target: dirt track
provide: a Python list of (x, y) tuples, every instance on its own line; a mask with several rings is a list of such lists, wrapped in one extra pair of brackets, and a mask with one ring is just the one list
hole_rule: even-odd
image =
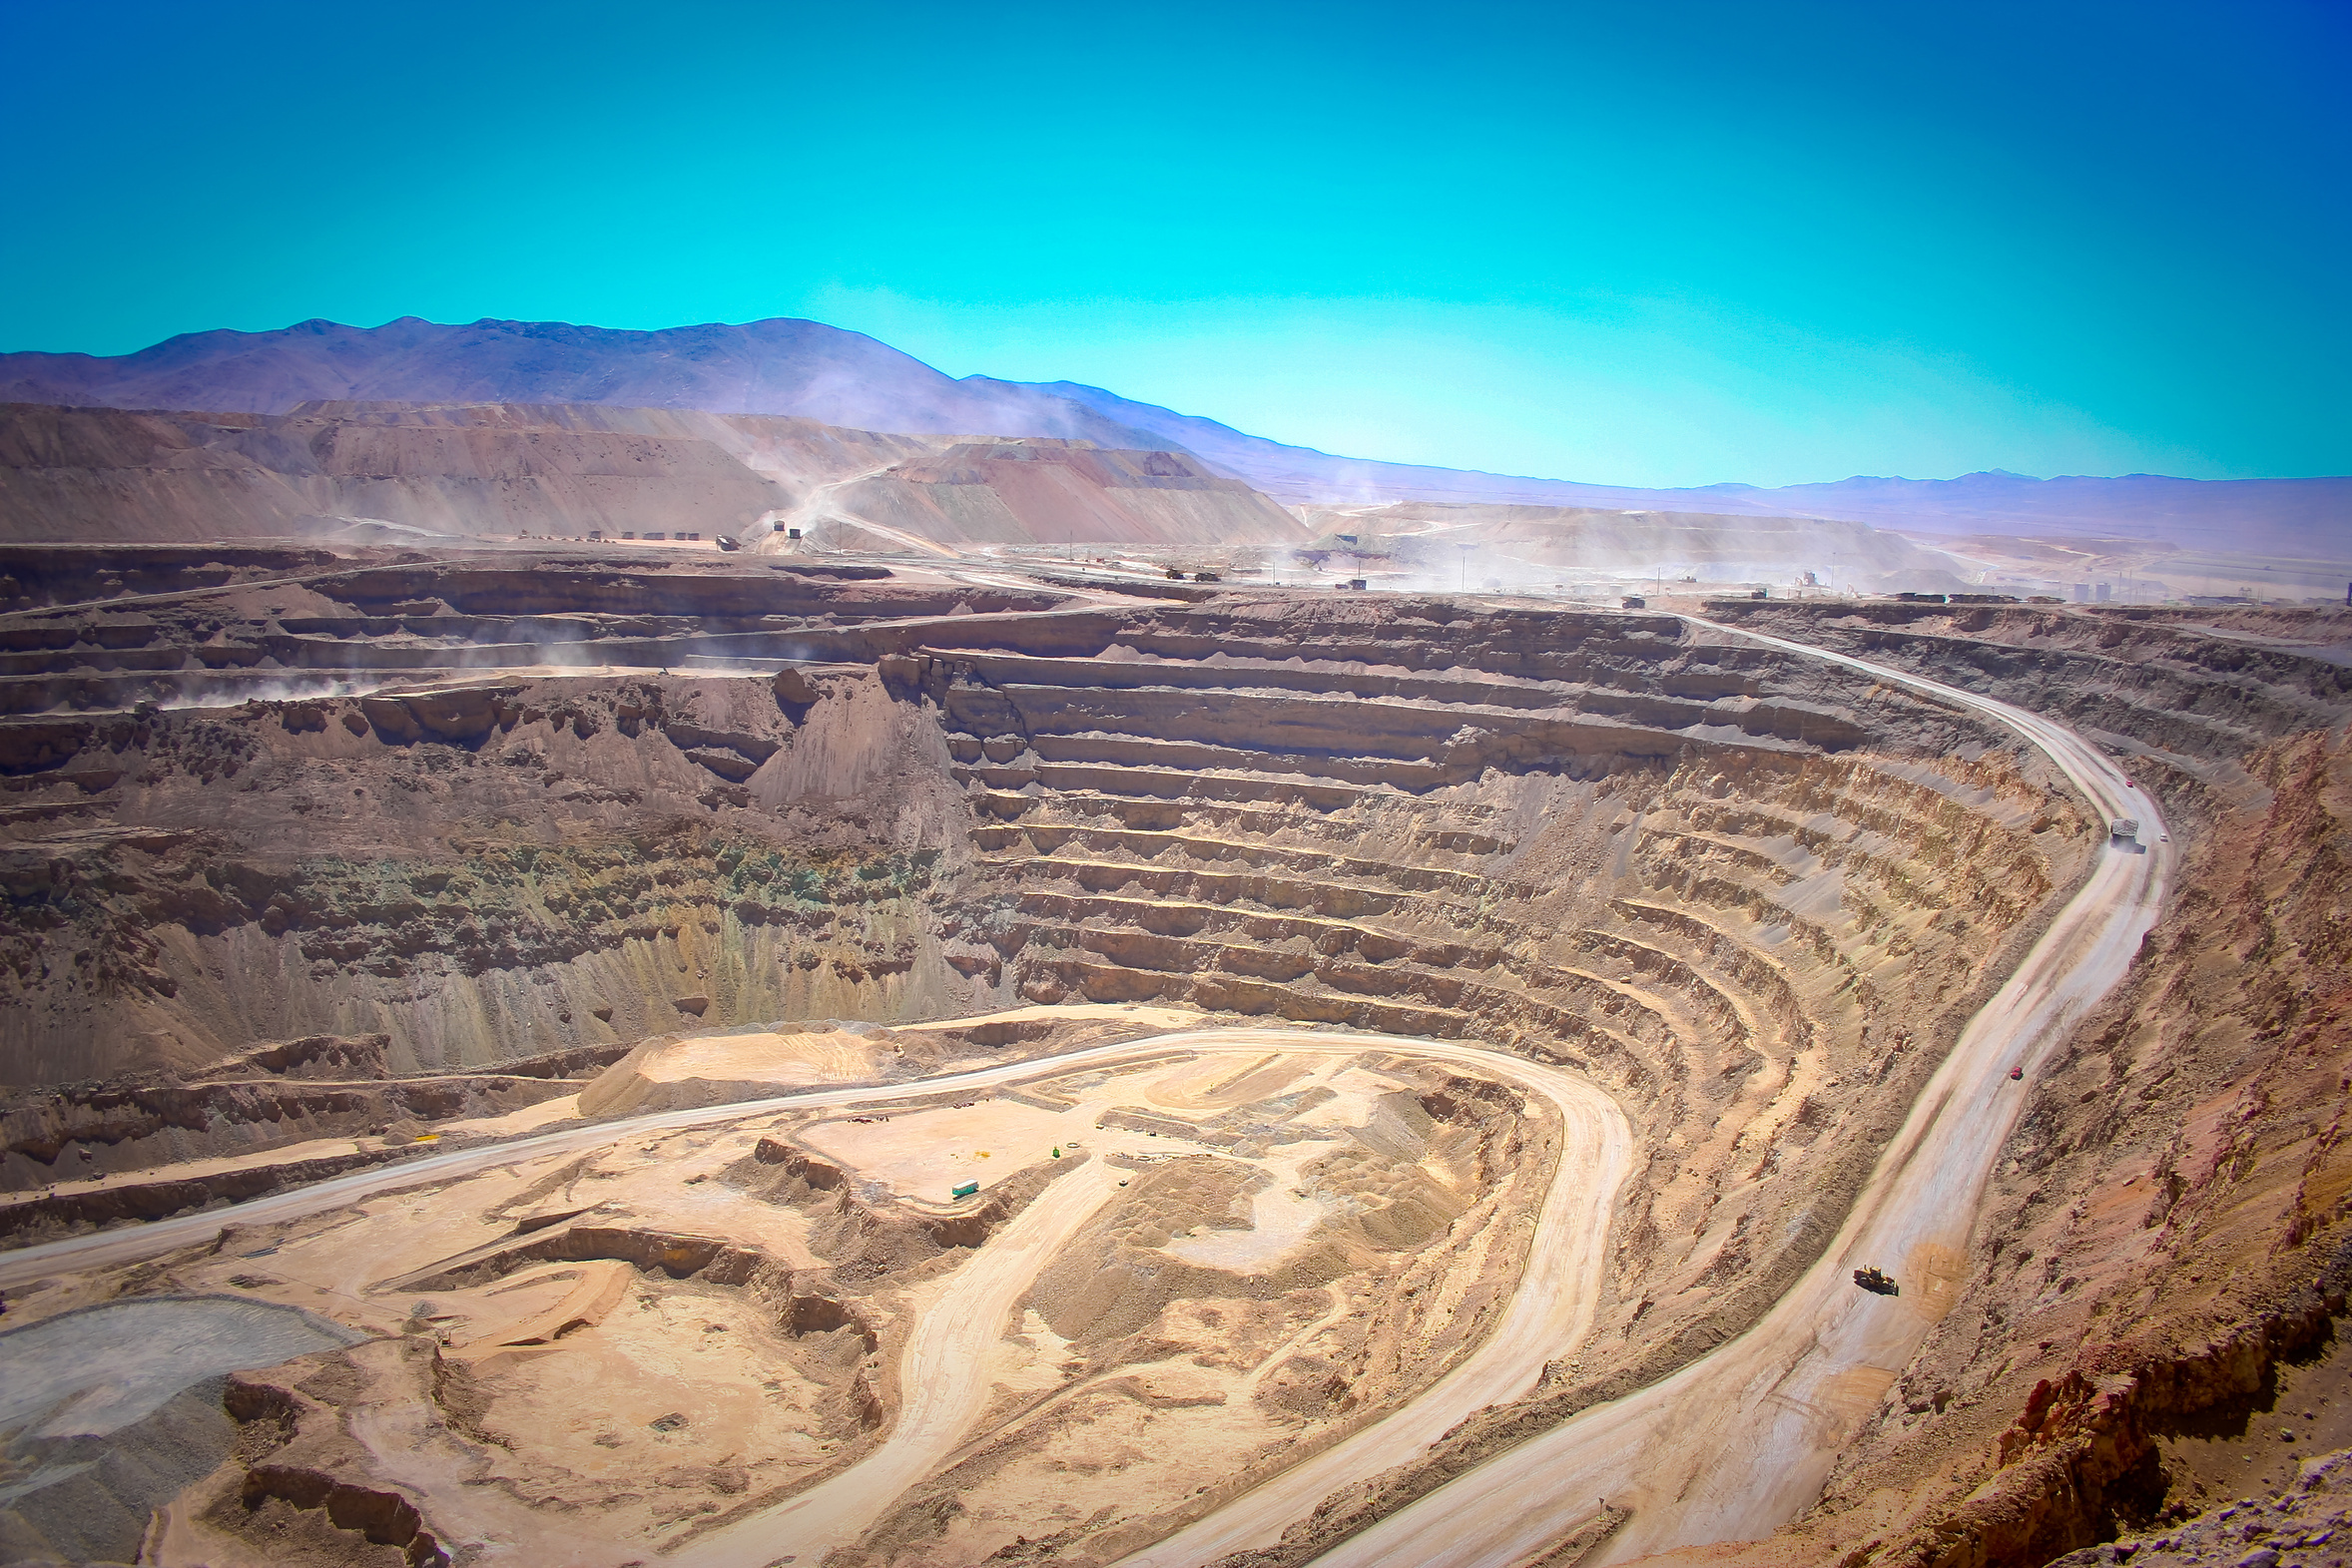
[[(1186, 1031), (1027, 1065), (1022, 1076), (1047, 1076), (1075, 1066), (1186, 1046), (1350, 1056), (1369, 1050), (1456, 1062), (1505, 1076), (1554, 1102), (1567, 1122), (1570, 1148), (1546, 1194), (1510, 1312), (1464, 1364), (1406, 1410), (1286, 1473), (1281, 1494), (1317, 1496), (1336, 1478), (1400, 1461), (1476, 1407), (1526, 1392), (1547, 1359), (1580, 1338), (1590, 1321), (1612, 1201), (1630, 1160), (1630, 1129), (1612, 1100), (1581, 1077), (1462, 1043), (1367, 1035), (1245, 1028)], [(786, 1548), (805, 1557), (849, 1543), (964, 1437), (989, 1393), (983, 1353), (1043, 1265), (1115, 1191), (1115, 1171), (1096, 1163), (1065, 1176), (955, 1278), (950, 1292), (926, 1312), (900, 1363), (905, 1404), (886, 1444), (863, 1462), (818, 1488), (676, 1554), (673, 1561), (696, 1568), (758, 1568)], [(908, 1090), (926, 1092), (949, 1080), (933, 1080)]]
[[(1668, 1380), (1582, 1415), (1436, 1491), (1317, 1559), (1322, 1564), (1485, 1568), (1524, 1561), (1596, 1518), (1605, 1502), (1632, 1515), (1590, 1561), (1619, 1561), (1680, 1546), (1764, 1537), (1813, 1499), (1839, 1449), (1862, 1424), (1958, 1291), (1970, 1232), (1992, 1164), (2026, 1103), (2010, 1067), (2032, 1074), (2078, 1018), (2120, 979), (2158, 913), (2174, 855), (2152, 797), (2134, 787), (2113, 762), (2068, 729), (1992, 700), (1791, 642), (1757, 640), (1855, 668), (1888, 682), (1997, 717), (2045, 751), (2106, 816), (2135, 815), (2157, 842), (2109, 851), (2013, 977), (1975, 1019), (1931, 1082), (1829, 1251), (1754, 1330)], [(1168, 1568), (1271, 1542), (1306, 1511), (1278, 1482), (1129, 1561), (1130, 1568)], [(1890, 1267), (1906, 1291), (1891, 1301), (1857, 1291), (1850, 1272), (1867, 1263)]]
[[(1449, 1062), (1501, 1075), (1548, 1099), (1562, 1113), (1571, 1141), (1534, 1221), (1526, 1263), (1506, 1316), (1462, 1365), (1396, 1418), (1378, 1423), (1286, 1474), (1281, 1495), (1318, 1496), (1338, 1478), (1402, 1461), (1473, 1409), (1527, 1392), (1547, 1359), (1577, 1342), (1590, 1325), (1614, 1195), (1630, 1164), (1631, 1130), (1612, 1099), (1580, 1076), (1461, 1042), (1289, 1029), (1228, 1028), (1190, 1030), (889, 1088), (814, 1091), (770, 1100), (637, 1117), (369, 1172), (238, 1208), (239, 1223), (279, 1222), (350, 1203), (368, 1195), (462, 1176), (527, 1158), (616, 1143), (655, 1131), (719, 1123), (791, 1106), (876, 1105), (961, 1087), (973, 1089), (1202, 1048), (1351, 1057), (1369, 1051)], [(954, 1277), (949, 1291), (924, 1313), (899, 1363), (905, 1402), (885, 1444), (866, 1460), (817, 1488), (683, 1549), (673, 1560), (703, 1568), (766, 1564), (784, 1550), (804, 1556), (850, 1543), (966, 1438), (990, 1391), (985, 1353), (1040, 1271), (1117, 1189), (1117, 1170), (1091, 1161), (1061, 1178)], [(193, 1243), (222, 1227), (217, 1213), (25, 1250), (0, 1269), (0, 1284), (129, 1261)]]
[[(1833, 1249), (1754, 1332), (1674, 1378), (1557, 1429), (1380, 1525), (1330, 1555), (1333, 1561), (1506, 1563), (1557, 1540), (1605, 1497), (1634, 1511), (1611, 1553), (1763, 1534), (1814, 1496), (1835, 1446), (1868, 1412), (1948, 1300), (1984, 1177), (2024, 1098), (2005, 1076), (2012, 1060), (2031, 1065), (2123, 970), (2157, 905), (2170, 846), (2149, 845), (2147, 854), (2111, 853), (1938, 1072)], [(1589, 1317), (1590, 1292), (1539, 1289), (1538, 1268), (1571, 1287), (1579, 1267), (1597, 1268), (1615, 1179), (1603, 1161), (1580, 1182), (1554, 1182), (1511, 1315), (1470, 1360), (1415, 1403), (1132, 1561), (1174, 1565), (1269, 1541), (1337, 1485), (1408, 1460), (1465, 1414), (1524, 1392), (1543, 1361), (1570, 1348)], [(66, 1270), (130, 1261), (208, 1238), (223, 1224), (284, 1220), (382, 1192), (665, 1129), (707, 1125), (780, 1108), (864, 1104), (948, 1088), (983, 1087), (1195, 1042), (1233, 1048), (1280, 1040), (1286, 1049), (1388, 1050), (1467, 1060), (1525, 1082), (1541, 1068), (1470, 1047), (1377, 1036), (1223, 1029), (1193, 1032), (920, 1082), (895, 1090), (844, 1089), (644, 1117), (401, 1165), (218, 1213), (28, 1250), (0, 1263), (0, 1287)], [(1998, 717), (2043, 747), (2106, 814), (2134, 814), (2159, 831), (2153, 805), (2072, 733), (1968, 694), (1800, 646), (1759, 639)], [(851, 1474), (865, 1477), (825, 1537), (837, 1540), (898, 1493), (876, 1462), (913, 1479), (953, 1445), (969, 1390), (948, 1382), (916, 1399), (911, 1380), (904, 1432)], [(964, 1314), (935, 1310), (939, 1334), (998, 1329), (990, 1290), (1018, 1290), (1088, 1212), (1086, 1188), (1075, 1183), (1037, 1218), (1026, 1255), (1007, 1248), (997, 1274), (974, 1274)], [(1615, 1172), (1624, 1169), (1624, 1124), (1596, 1089), (1554, 1073), (1594, 1103), (1562, 1111), (1614, 1132)], [(1908, 1287), (1898, 1302), (1859, 1296), (1844, 1274), (1863, 1261), (1890, 1266)], [(770, 1561), (779, 1545), (735, 1547), (733, 1530), (697, 1547), (714, 1561)], [(945, 1338), (926, 1359), (929, 1323), (906, 1359), (909, 1372), (956, 1363)], [(1508, 1538), (1463, 1539), (1464, 1518), (1493, 1519)], [(798, 1512), (837, 1489), (830, 1486), (792, 1504)]]

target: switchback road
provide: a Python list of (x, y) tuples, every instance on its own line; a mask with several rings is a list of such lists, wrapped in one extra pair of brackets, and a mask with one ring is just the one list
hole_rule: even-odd
[[(1750, 1332), (1650, 1388), (1585, 1413), (1487, 1462), (1322, 1555), (1318, 1568), (1503, 1568), (1529, 1560), (1595, 1516), (1601, 1498), (1631, 1516), (1590, 1562), (1619, 1561), (1675, 1547), (1761, 1538), (1800, 1512), (1816, 1497), (1838, 1451), (1858, 1431), (1959, 1290), (1977, 1212), (1998, 1154), (2025, 1108), (2035, 1073), (2084, 1014), (2120, 980), (2158, 914), (2175, 860), (2156, 803), (2103, 753), (2063, 726), (2001, 702), (1892, 668), (1688, 617), (1694, 625), (1832, 663), (2000, 722), (2042, 750), (2104, 817), (2135, 816), (2154, 842), (2111, 845), (2016, 972), (1971, 1023), (1929, 1084), (1824, 1256)], [(1277, 1481), (1129, 1561), (1129, 1568), (1177, 1568), (1272, 1542), (1307, 1511)], [(1850, 1283), (1855, 1268), (1880, 1264), (1907, 1284), (1901, 1298), (1870, 1296)]]

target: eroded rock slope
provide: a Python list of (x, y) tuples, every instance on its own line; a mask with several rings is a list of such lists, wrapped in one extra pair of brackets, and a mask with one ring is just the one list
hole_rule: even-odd
[[(1634, 1120), (1641, 1156), (1619, 1195), (1593, 1331), (1480, 1431), (1495, 1442), (1657, 1376), (1745, 1327), (1820, 1251), (1926, 1074), (2105, 839), (2041, 757), (1973, 718), (1817, 663), (1693, 631), (1675, 617), (1266, 595), (1126, 607), (1061, 604), (1049, 593), (834, 578), (752, 562), (673, 574), (552, 558), (548, 563), (351, 561), (170, 603), (25, 608), (6, 623), (21, 659), (6, 680), (7, 1071), (23, 1084), (165, 1069), (185, 1080), (267, 1040), (375, 1036), (394, 1080), (792, 1018), (909, 1021), (1007, 1009), (1139, 1004), (1405, 1035), (1473, 1038), (1590, 1074)], [(909, 1515), (867, 1543), (876, 1561), (933, 1561), (939, 1537)], [(1134, 1330), (1097, 1313), (1039, 1307), (1055, 1341), (1124, 1340)], [(1302, 1411), (1345, 1398), (1344, 1378), (1280, 1388)]]
[(2352, 823), (2351, 688), (2340, 650), (2352, 634), (2344, 613), (1909, 606), (1758, 610), (1718, 605), (1728, 620), (1908, 665), (2067, 719), (2136, 763), (2190, 845), (2176, 904), (2151, 934), (2132, 977), (2082, 1024), (2044, 1082), (2004, 1157), (1953, 1307), (1832, 1477), (1820, 1506), (1776, 1540), (1683, 1554), (1694, 1561), (2030, 1564), (2221, 1506), (2311, 1424), (2285, 1421), (2281, 1384), (2317, 1356), (2333, 1367), (2352, 1277), (2352, 1176), (2341, 1143), (2352, 1057), (2347, 823)]

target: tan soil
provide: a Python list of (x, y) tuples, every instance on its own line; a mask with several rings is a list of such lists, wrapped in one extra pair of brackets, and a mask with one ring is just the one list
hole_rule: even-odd
[[(11, 896), (0, 1055), (24, 1082), (146, 1074), (156, 1127), (255, 1042), (382, 1036), (381, 1078), (326, 1125), (318, 1096), (342, 1091), (260, 1069), (278, 1087), (171, 1133), (47, 1110), (14, 1147), (30, 1163), (220, 1201), (202, 1182), (304, 1149), (474, 1146), (575, 1119), (867, 1084), (894, 1098), (660, 1129), (238, 1234), (218, 1254), (137, 1265), (11, 1297), (11, 1316), (171, 1283), (298, 1302), (382, 1335), (344, 1398), (306, 1393), (349, 1442), (315, 1467), (412, 1498), (434, 1539), (486, 1548), (593, 1509), (593, 1552), (712, 1542), (882, 1451), (906, 1394), (896, 1365), (956, 1279), (1033, 1212), (1069, 1219), (973, 1363), (986, 1374), (952, 1443), (874, 1502), (853, 1543), (860, 1561), (962, 1562), (1004, 1551), (1106, 1562), (1231, 1497), (1236, 1488), (1369, 1430), (1472, 1354), (1510, 1306), (1521, 1232), (1557, 1134), (1520, 1092), (1401, 1050), (1346, 1064), (1278, 1047), (1023, 1084), (974, 1101), (900, 1095), (924, 1075), (1005, 1063), (1210, 1018), (1480, 1041), (1599, 1084), (1631, 1125), (1637, 1154), (1607, 1224), (1587, 1327), (1545, 1345), (1529, 1429), (1658, 1379), (1758, 1321), (1840, 1225), (1919, 1088), (2102, 850), (2105, 826), (2040, 755), (1997, 727), (1911, 691), (1662, 618), (1267, 594), (1034, 613), (1014, 589), (757, 576), (746, 566), (335, 562), (303, 579), (135, 609), (25, 613), (25, 636), (73, 633), (0, 729)], [(2330, 711), (2311, 660), (2255, 672), (2107, 657), (2097, 623), (2034, 641), (2029, 697), (2063, 686), (2067, 658), (2104, 660), (2084, 691), (2130, 725), (2181, 821), (2209, 834), (2169, 934), (2256, 919), (2219, 855), (2291, 837), (2311, 870), (2333, 830), (2247, 816), (2336, 766), (2223, 743)], [(2010, 1282), (1996, 1254), (1887, 1260), (1950, 1281), (1954, 1302), (1795, 1541), (1874, 1496), (1871, 1539), (1949, 1516), (1960, 1484), (1894, 1458), (1924, 1367), (2014, 1359), (1937, 1421), (1978, 1420), (1987, 1446), (2052, 1376), (2049, 1409), (2098, 1406), (2055, 1361), (1982, 1354), (1955, 1338)], [(2187, 1130), (2168, 1170), (2235, 1172), (2242, 1127), (2281, 1127), (2337, 1070), (2318, 1059), (2244, 1120), (2249, 1064), (2277, 1058), (2284, 1035), (2250, 1025), (2146, 1109), (2153, 1126)], [(2088, 1160), (2147, 1044), (2081, 1045), (2042, 1083), (2030, 1136), (2038, 1159)], [(208, 656), (248, 684), (330, 657), (381, 687), (243, 707), (77, 714)], [(524, 1057), (627, 1057), (593, 1084), (542, 1079), (529, 1104), (382, 1099), (430, 1077), (470, 1081)], [(2244, 1017), (2306, 1018), (2252, 976), (2277, 943), (2244, 924), (2221, 969), (2166, 980), (2187, 995), (2244, 990)], [(826, 663), (711, 675), (556, 675), (548, 649), (573, 645), (588, 668), (709, 657)], [(2307, 1323), (2291, 1269), (2271, 1297), (2230, 1297), (2212, 1323)], [(430, 1437), (350, 1413), (410, 1397), (452, 1412)], [(2238, 703), (2218, 728), (2163, 682), (2228, 684)], [(1594, 1553), (1640, 1537), (1644, 1523), (1597, 1513), (1572, 1528)], [(458, 671), (458, 656), (534, 643), (513, 674)], [(255, 1530), (293, 1531), (298, 1497), (256, 1498)], [(1989, 1214), (2052, 1183), (2005, 1167)], [(2260, 1247), (2230, 1254), (2231, 1290), (2256, 1291)], [(181, 1531), (227, 1526), (214, 1502), (174, 1513)], [(2058, 1291), (2062, 1346), (2091, 1333)], [(2333, 1190), (2306, 1193), (2321, 1249)]]

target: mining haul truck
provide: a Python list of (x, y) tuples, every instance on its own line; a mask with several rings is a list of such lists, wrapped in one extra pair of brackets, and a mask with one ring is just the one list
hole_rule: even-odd
[(1900, 1295), (1900, 1288), (1894, 1280), (1875, 1267), (1865, 1267), (1854, 1272), (1854, 1281), (1861, 1288), (1872, 1293), (1891, 1297)]
[(2117, 818), (2112, 820), (2110, 831), (2111, 838), (2116, 841), (2134, 841), (2139, 828), (2138, 820), (2131, 818)]

